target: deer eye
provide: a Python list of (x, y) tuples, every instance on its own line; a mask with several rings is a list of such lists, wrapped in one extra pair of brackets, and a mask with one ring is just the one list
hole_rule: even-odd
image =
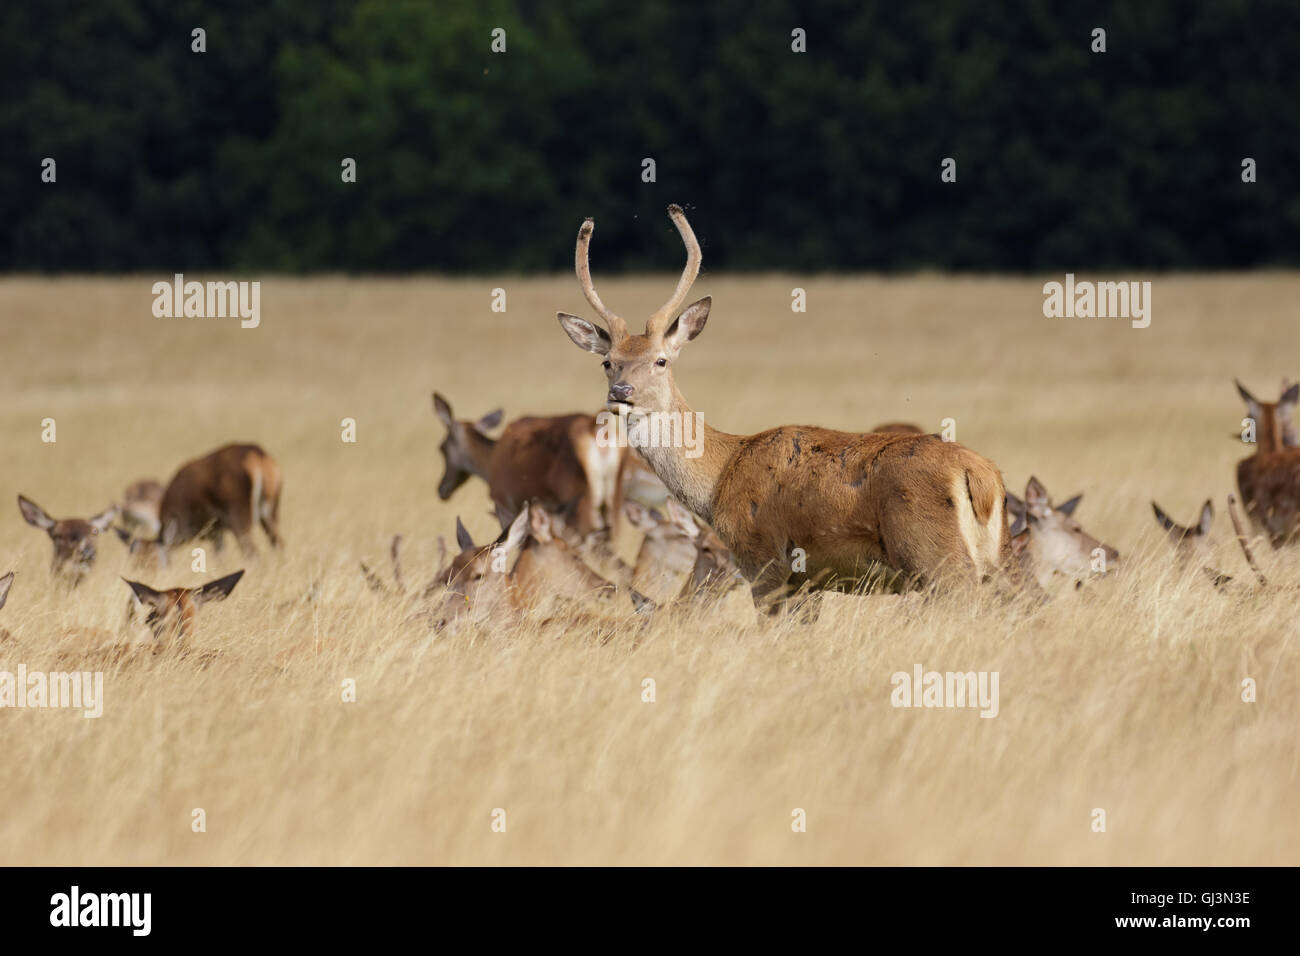
[(604, 360), (602, 363), (602, 367), (607, 371), (611, 369), (613, 364), (608, 360)]
[(665, 367), (668, 363), (666, 358), (661, 357), (655, 362), (656, 366), (661, 367)]

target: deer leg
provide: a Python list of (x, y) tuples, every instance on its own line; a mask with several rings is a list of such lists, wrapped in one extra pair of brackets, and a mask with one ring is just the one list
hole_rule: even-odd
[(216, 526), (219, 530), (223, 523), (233, 532), (242, 553), (247, 557), (251, 557), (257, 553), (252, 536), (252, 530), (254, 522), (253, 505), (250, 496), (248, 500), (238, 499), (230, 506), (222, 521), (218, 522)]
[(278, 525), (278, 498), (261, 502), (259, 509), (259, 518), (262, 529), (266, 534), (273, 548), (280, 548), (284, 542), (280, 535)]
[(767, 563), (751, 583), (751, 593), (757, 610), (773, 618), (780, 616), (785, 611), (789, 588), (789, 579), (792, 572), (782, 556), (778, 556)]

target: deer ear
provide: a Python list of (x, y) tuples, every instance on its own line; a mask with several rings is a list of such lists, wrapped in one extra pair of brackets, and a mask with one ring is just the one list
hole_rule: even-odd
[(1214, 514), (1211, 500), (1207, 499), (1202, 508), (1199, 520), (1198, 529), (1199, 533), (1203, 535), (1208, 533), (1212, 524)]
[(495, 428), (501, 423), (504, 413), (503, 409), (497, 409), (481, 417), (474, 425), (475, 429), (481, 433), (485, 433)]
[(1006, 491), (1005, 498), (1007, 511), (1014, 516), (1023, 518), (1025, 511), (1025, 506), (1024, 502), (1012, 493)]
[(123, 578), (129, 586), (139, 602), (157, 607), (165, 606), (165, 598), (164, 594), (142, 583)]
[(457, 542), (462, 551), (472, 550), (475, 546), (472, 537), (458, 516), (456, 520), (456, 536)]
[(528, 536), (530, 529), (530, 512), (534, 509), (526, 504), (497, 542), (496, 546), (504, 549), (507, 554), (521, 547)]
[(530, 530), (533, 536), (540, 541), (545, 542), (549, 541), (552, 536), (551, 522), (548, 513), (542, 508), (534, 505), (528, 508)]
[(1049, 497), (1045, 488), (1036, 477), (1031, 476), (1026, 486), (1025, 501), (1028, 511), (1047, 509)]
[(582, 349), (596, 354), (607, 355), (611, 347), (611, 338), (605, 330), (577, 316), (561, 312), (556, 314), (562, 326), (572, 341)]
[(112, 522), (119, 513), (119, 508), (115, 505), (105, 511), (89, 519), (88, 523), (92, 525), (97, 531), (102, 533), (110, 527)]
[(451, 406), (442, 395), (434, 391), (433, 398), (434, 410), (440, 420), (450, 429), (455, 423)]
[(1294, 406), (1300, 398), (1300, 384), (1293, 384), (1283, 392), (1278, 402), (1279, 406)]
[(664, 335), (664, 343), (675, 349), (680, 349), (685, 343), (694, 339), (701, 333), (707, 321), (711, 306), (711, 296), (707, 296), (690, 305), (680, 314)]
[(201, 605), (212, 601), (223, 600), (229, 595), (244, 574), (244, 569), (192, 589), (190, 592), (196, 603)]
[(41, 507), (19, 494), (18, 502), (22, 515), (28, 523), (43, 530), (49, 531), (56, 523)]
[(1068, 516), (1072, 516), (1074, 511), (1082, 499), (1082, 493), (1074, 496), (1062, 504), (1056, 509)]
[(10, 572), (0, 578), (0, 609), (4, 606), (14, 578), (14, 572)]
[(670, 496), (665, 499), (665, 503), (668, 519), (683, 533), (693, 540), (697, 538), (700, 530), (694, 519), (693, 515), (674, 498)]
[(634, 526), (643, 531), (647, 530), (654, 525), (647, 510), (641, 505), (634, 501), (626, 501), (624, 504), (624, 513)]
[(1015, 514), (1014, 520), (1010, 526), (1009, 530), (1009, 534), (1013, 541), (1027, 528), (1027, 521), (1023, 510)]
[(1171, 531), (1177, 528), (1175, 524), (1160, 507), (1155, 501), (1151, 502), (1155, 518), (1165, 531)]
[(1259, 401), (1238, 381), (1234, 380), (1240, 395), (1246, 404), (1249, 417), (1253, 419), (1258, 425), (1262, 416), (1261, 414), (1262, 410)]

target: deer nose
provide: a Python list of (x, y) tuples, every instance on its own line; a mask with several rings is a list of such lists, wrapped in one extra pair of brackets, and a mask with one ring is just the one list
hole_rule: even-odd
[(609, 399), (613, 401), (622, 402), (627, 400), (635, 390), (634, 386), (626, 384), (618, 383), (611, 386), (609, 390)]

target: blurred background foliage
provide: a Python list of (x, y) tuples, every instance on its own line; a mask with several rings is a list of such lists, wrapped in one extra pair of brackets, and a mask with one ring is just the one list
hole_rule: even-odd
[[(1300, 264), (1300, 5), (1293, 0), (1152, 0), (1102, 3), (834, 0), (814, 4), (756, 0), (606, 2), (347, 0), (116, 0), (108, 4), (50, 0), (0, 9), (1, 268), (10, 271), (233, 270), (379, 272), (557, 271), (568, 268), (580, 218), (596, 215), (601, 270), (675, 267), (680, 250), (663, 208), (676, 201), (690, 209), (711, 269), (1059, 271), (1082, 268), (1235, 268)], [(41, 159), (57, 159), (57, 185), (40, 183)], [(941, 159), (957, 159), (957, 184), (940, 182)], [(1107, 53), (1089, 52), (1093, 27), (1106, 29)], [(1241, 160), (1258, 162), (1258, 183), (1242, 183)], [(194, 27), (206, 29), (207, 53), (190, 52)], [(357, 183), (341, 182), (342, 158), (357, 161)], [(507, 53), (491, 52), (491, 30), (506, 30)], [(806, 30), (807, 53), (790, 51), (795, 27)], [(656, 183), (641, 181), (645, 157), (656, 160)]]

